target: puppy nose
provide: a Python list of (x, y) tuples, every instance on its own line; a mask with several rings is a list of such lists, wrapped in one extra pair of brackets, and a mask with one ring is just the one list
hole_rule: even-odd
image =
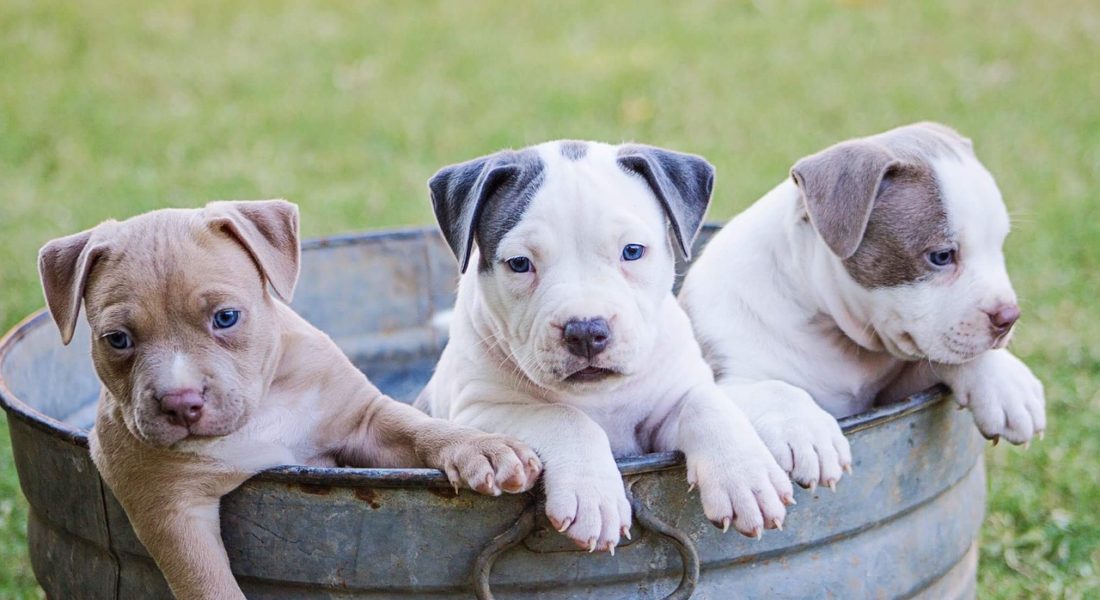
[(1002, 335), (1008, 332), (1020, 316), (1021, 312), (1017, 304), (1004, 304), (987, 313), (995, 334)]
[(179, 426), (188, 426), (192, 425), (200, 420), (204, 403), (201, 392), (192, 388), (167, 393), (161, 396), (159, 400), (161, 410), (172, 424)]
[(611, 332), (607, 321), (603, 318), (595, 318), (593, 319), (574, 319), (566, 322), (563, 332), (563, 340), (568, 351), (572, 354), (590, 359), (606, 349), (609, 343)]

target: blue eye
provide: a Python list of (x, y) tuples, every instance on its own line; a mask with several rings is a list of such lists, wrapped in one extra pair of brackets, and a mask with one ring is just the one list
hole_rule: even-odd
[(929, 263), (940, 268), (955, 263), (955, 249), (941, 249), (929, 252), (926, 257)]
[(517, 273), (525, 273), (530, 271), (532, 266), (529, 258), (521, 256), (511, 258), (506, 261), (511, 270)]
[(623, 248), (622, 255), (622, 259), (626, 261), (633, 261), (638, 260), (643, 257), (645, 250), (645, 246), (638, 244), (628, 244)]
[(134, 345), (129, 335), (121, 331), (112, 331), (103, 336), (111, 347), (120, 350), (128, 349)]
[(223, 309), (214, 314), (213, 325), (215, 329), (225, 329), (233, 326), (238, 322), (240, 315), (240, 311), (235, 309)]

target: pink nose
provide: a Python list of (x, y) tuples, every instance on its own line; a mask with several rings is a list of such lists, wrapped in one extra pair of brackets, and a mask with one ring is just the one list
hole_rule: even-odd
[(172, 424), (179, 426), (188, 426), (192, 425), (200, 420), (204, 403), (201, 392), (193, 389), (184, 389), (167, 393), (161, 396), (159, 400), (161, 410)]
[(1008, 332), (1019, 318), (1021, 313), (1019, 307), (1015, 304), (1005, 304), (999, 306), (992, 311), (988, 311), (990, 321), (995, 334), (1002, 335)]

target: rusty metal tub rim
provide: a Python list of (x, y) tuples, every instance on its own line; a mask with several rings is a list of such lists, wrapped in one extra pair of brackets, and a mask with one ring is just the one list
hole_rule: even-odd
[[(288, 465), (265, 470), (253, 478), (258, 481), (343, 487), (418, 488), (450, 488), (450, 484), (443, 473), (437, 469), (421, 468), (384, 469), (380, 468), (337, 468)], [(87, 431), (62, 422), (39, 411), (20, 400), (10, 389), (4, 379), (0, 376), (0, 404), (11, 418), (15, 418), (62, 441), (84, 448), (88, 447)], [(937, 386), (900, 402), (841, 419), (840, 423), (846, 436), (932, 407), (946, 400), (949, 394), (945, 387)], [(677, 452), (662, 452), (621, 458), (616, 461), (624, 477), (684, 467), (683, 456)], [(25, 335), (37, 327), (51, 326), (47, 309), (40, 309), (18, 324), (0, 340), (0, 365), (4, 362), (7, 354)], [(307, 241), (303, 246), (303, 250), (339, 245), (359, 243), (367, 239), (403, 237), (421, 234), (419, 228), (394, 232), (359, 234)]]

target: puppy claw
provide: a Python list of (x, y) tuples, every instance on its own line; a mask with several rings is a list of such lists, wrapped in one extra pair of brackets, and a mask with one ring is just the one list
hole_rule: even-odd
[(559, 533), (563, 533), (569, 528), (572, 523), (572, 518), (565, 518), (559, 526), (557, 526), (557, 530)]
[(783, 524), (781, 519), (777, 518), (773, 518), (771, 521), (773, 528), (779, 531), (783, 531)]
[(990, 438), (992, 442), (992, 446), (996, 446), (999, 444), (1000, 438), (1001, 437), (999, 434), (995, 434)]
[(623, 526), (621, 529), (621, 535), (627, 539), (628, 541), (632, 540), (629, 526)]
[(595, 550), (597, 546), (597, 539), (594, 537), (589, 539), (588, 546), (588, 552), (592, 554)]
[(836, 482), (834, 481), (828, 481), (827, 486), (835, 495), (836, 491)]
[(689, 495), (695, 488), (695, 482), (689, 482), (688, 491)]
[(723, 533), (727, 533), (731, 524), (731, 517), (724, 517), (721, 522), (721, 529)]
[(782, 503), (786, 506), (792, 506), (798, 504), (793, 496), (794, 495), (787, 495), (782, 498)]
[(752, 538), (753, 537), (758, 541), (762, 540), (763, 534), (763, 529), (761, 528), (757, 528), (753, 530)]
[(851, 475), (853, 472), (853, 468), (851, 464), (844, 464), (842, 468), (845, 473)]
[(817, 488), (817, 481), (810, 481), (808, 489), (809, 489), (811, 493), (815, 493)]
[(1026, 440), (1022, 445), (1023, 450), (1028, 450), (1030, 446), (1030, 440)]
[(1045, 430), (1041, 430), (1037, 432), (1037, 434), (1038, 440), (1042, 441), (1044, 439), (1045, 435)]
[(607, 550), (612, 557), (614, 557), (616, 548), (615, 544), (609, 542)]

